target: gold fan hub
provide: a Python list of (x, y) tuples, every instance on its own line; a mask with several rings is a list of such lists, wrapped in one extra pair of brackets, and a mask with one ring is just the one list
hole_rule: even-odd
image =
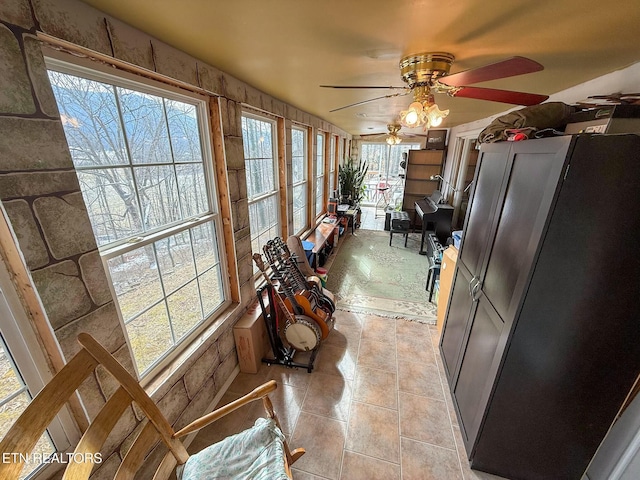
[(412, 54), (405, 56), (401, 59), (399, 64), (402, 78), (411, 89), (418, 85), (431, 85), (439, 78), (449, 73), (452, 64), (455, 58), (452, 54), (444, 52), (422, 52), (424, 53)]

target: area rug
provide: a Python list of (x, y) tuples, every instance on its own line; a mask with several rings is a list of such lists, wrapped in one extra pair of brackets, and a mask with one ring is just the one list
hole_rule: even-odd
[(426, 279), (429, 265), (426, 256), (419, 255), (420, 233), (410, 233), (406, 248), (404, 244), (404, 235), (395, 233), (392, 246), (389, 246), (389, 231), (357, 230), (355, 235), (346, 234), (329, 269), (327, 288), (337, 296), (337, 308), (358, 313), (370, 313), (389, 318), (401, 318), (431, 324), (436, 324), (436, 306), (428, 301), (428, 294), (425, 290)]

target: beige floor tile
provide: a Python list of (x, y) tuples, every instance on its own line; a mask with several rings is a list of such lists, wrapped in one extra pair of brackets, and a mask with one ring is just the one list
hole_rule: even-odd
[(362, 315), (353, 312), (349, 312), (342, 310), (337, 310), (334, 312), (335, 326), (340, 328), (341, 326), (362, 329), (363, 321)]
[(299, 470), (331, 479), (338, 479), (339, 475), (346, 434), (346, 423), (325, 417), (302, 412), (298, 420), (291, 442), (295, 448), (305, 448), (307, 453), (298, 460), (295, 465)]
[(293, 480), (324, 480), (327, 478), (315, 475), (293, 468), (292, 467)]
[(397, 335), (396, 344), (397, 342), (397, 355), (399, 361), (409, 361), (435, 365), (436, 363), (432, 343), (429, 337), (423, 337), (407, 335)]
[(395, 342), (396, 321), (393, 319), (370, 315), (365, 318), (362, 330), (362, 339), (371, 340), (390, 344)]
[(358, 365), (367, 366), (396, 373), (397, 369), (396, 352), (393, 343), (389, 344), (389, 343), (370, 340), (362, 339), (360, 343), (360, 347), (358, 355)]
[(400, 465), (365, 456), (349, 451), (345, 451), (342, 466), (341, 479), (348, 480), (401, 480)]
[(351, 381), (345, 379), (340, 376), (324, 374), (320, 372), (314, 372), (302, 408), (304, 412), (328, 417), (347, 422), (348, 418), (350, 405), (352, 396), (352, 385)]
[(397, 378), (396, 373), (363, 366), (359, 365), (356, 370), (356, 378), (354, 382), (354, 400), (360, 402), (396, 410), (398, 406), (397, 395)]
[(443, 389), (439, 372), (437, 367), (433, 365), (413, 362), (404, 362), (400, 361), (398, 367), (398, 383), (400, 391), (429, 397), (441, 400), (445, 400)]
[(357, 356), (351, 349), (343, 347), (337, 347), (330, 345), (322, 345), (315, 362), (314, 372), (317, 372), (340, 376), (347, 380), (353, 380), (355, 371)]
[(430, 337), (432, 333), (430, 325), (408, 320), (398, 319), (396, 322), (396, 335), (402, 335), (417, 336), (426, 338)]
[(398, 415), (396, 411), (356, 402), (352, 403), (346, 445), (347, 450), (395, 463), (399, 463), (399, 444)]
[(322, 345), (329, 345), (343, 348), (347, 348), (351, 351), (357, 353), (359, 345), (361, 333), (361, 329), (356, 326), (349, 326), (337, 325), (330, 333), (327, 338), (323, 341)]
[[(278, 386), (283, 385), (287, 385), (305, 389), (309, 386), (312, 376), (305, 368), (292, 368), (280, 365), (274, 364), (267, 368), (266, 378), (276, 380)], [(305, 363), (309, 360), (300, 358), (300, 360), (296, 354), (293, 361), (307, 364)]]
[(266, 364), (262, 364), (257, 373), (255, 374), (243, 373), (239, 373), (229, 387), (228, 392), (232, 393), (245, 394), (269, 380), (268, 376), (269, 368)]
[(400, 428), (401, 436), (443, 447), (455, 451), (456, 447), (445, 402), (425, 397), (422, 397), (401, 392), (399, 396), (400, 398)]
[[(269, 395), (281, 426), (283, 432), (287, 435), (293, 432), (295, 426), (301, 411), (307, 389), (295, 387), (288, 385), (278, 385), (277, 389)], [(266, 415), (262, 402), (258, 401), (253, 403), (249, 408), (250, 410), (249, 415), (255, 418)]]
[(415, 441), (407, 438), (401, 438), (401, 454), (402, 480), (463, 480), (461, 469), (456, 452), (448, 449)]

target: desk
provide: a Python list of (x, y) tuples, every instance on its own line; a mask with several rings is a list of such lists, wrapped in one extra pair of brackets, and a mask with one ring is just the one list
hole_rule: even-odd
[(328, 246), (330, 249), (337, 245), (339, 234), (338, 228), (339, 224), (337, 222), (331, 223), (327, 223), (321, 222), (315, 229), (313, 233), (306, 240), (313, 242), (314, 246), (312, 252), (314, 255), (314, 265), (311, 266), (315, 269), (325, 262), (320, 260), (320, 253), (325, 254)]

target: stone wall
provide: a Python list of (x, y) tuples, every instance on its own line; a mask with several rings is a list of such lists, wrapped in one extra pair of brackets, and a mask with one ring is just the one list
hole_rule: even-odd
[[(177, 429), (201, 415), (235, 370), (238, 363), (231, 328), (254, 296), (245, 171), (241, 130), (241, 104), (247, 104), (286, 119), (287, 127), (293, 121), (346, 137), (346, 133), (325, 122), (265, 94), (244, 83), (80, 2), (73, 0), (6, 0), (0, 3), (0, 166), (0, 196), (52, 328), (67, 359), (79, 349), (75, 339), (80, 331), (90, 332), (132, 372), (133, 364), (92, 232), (46, 70), (38, 31), (188, 84), (219, 97), (225, 158), (216, 158), (215, 162), (225, 162), (227, 176), (236, 262), (228, 268), (237, 269), (241, 300), (230, 319), (209, 329), (202, 343), (183, 354), (176, 366), (154, 381), (152, 396)], [(105, 461), (92, 478), (106, 478), (140, 427), (140, 414), (132, 408), (117, 427), (118, 433), (104, 449)], [(91, 418), (114, 390), (113, 381), (99, 369), (82, 387), (83, 402)], [(150, 457), (141, 478), (146, 478), (160, 459), (159, 450)], [(290, 137), (287, 133), (287, 163), (290, 167)]]

